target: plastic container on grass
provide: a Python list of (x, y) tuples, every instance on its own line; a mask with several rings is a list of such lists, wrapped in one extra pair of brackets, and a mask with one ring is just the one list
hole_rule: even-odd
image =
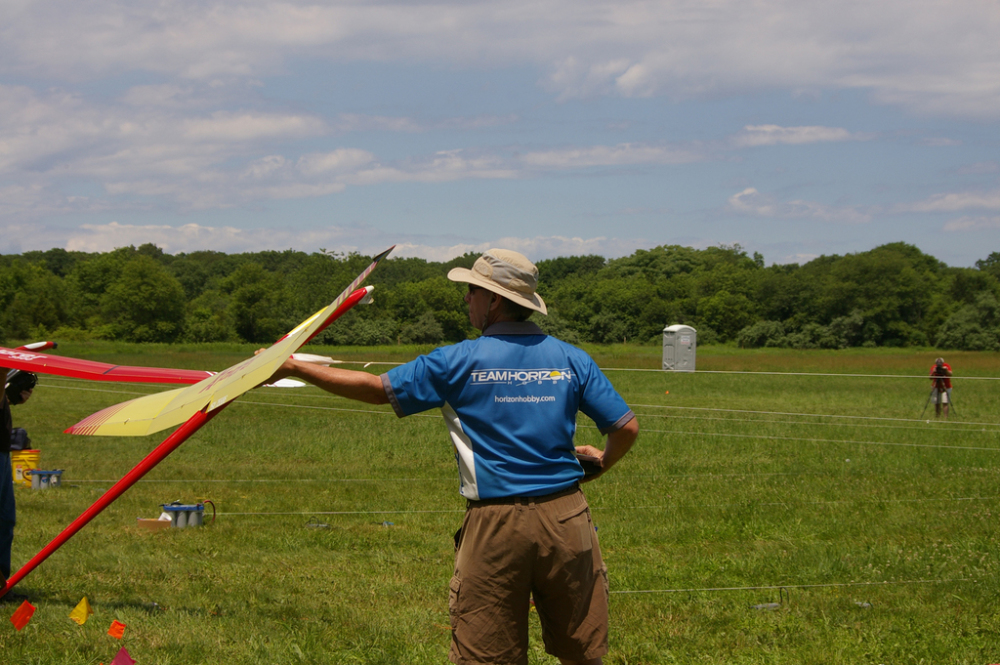
[(36, 449), (27, 449), (25, 450), (11, 450), (10, 454), (13, 477), (13, 482), (17, 485), (28, 487), (32, 487), (31, 471), (38, 468), (40, 457), (40, 451)]

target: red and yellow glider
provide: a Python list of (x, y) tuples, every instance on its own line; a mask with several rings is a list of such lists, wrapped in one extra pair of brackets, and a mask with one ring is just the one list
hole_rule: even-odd
[[(180, 424), (174, 432), (9, 579), (0, 592), (1, 597), (188, 438), (242, 394), (266, 381), (289, 356), (368, 295), (372, 287), (357, 289), (360, 285), (393, 248), (382, 253), (329, 305), (304, 321), (266, 350), (217, 374), (193, 376), (190, 371), (117, 366), (75, 360), (76, 365), (68, 364), (69, 359), (37, 354), (40, 358), (28, 358), (33, 352), (28, 349), (5, 350), (11, 354), (0, 358), (0, 366), (7, 364), (16, 369), (70, 376), (80, 376), (79, 372), (91, 374), (80, 378), (98, 378), (102, 380), (153, 381), (145, 377), (156, 375), (161, 383), (165, 372), (187, 372), (173, 375), (176, 383), (194, 383), (188, 387), (142, 397), (110, 407), (87, 418), (66, 430), (73, 434), (130, 436), (152, 433)], [(125, 378), (109, 378), (116, 373)], [(182, 380), (182, 376), (198, 381)]]

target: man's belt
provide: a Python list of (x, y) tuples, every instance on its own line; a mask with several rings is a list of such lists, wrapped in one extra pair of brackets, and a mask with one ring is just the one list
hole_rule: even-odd
[(538, 496), (520, 496), (504, 497), (476, 500), (467, 500), (467, 508), (490, 505), (525, 505), (543, 503), (569, 495), (574, 494), (580, 490), (579, 483), (575, 483), (570, 487), (554, 493)]

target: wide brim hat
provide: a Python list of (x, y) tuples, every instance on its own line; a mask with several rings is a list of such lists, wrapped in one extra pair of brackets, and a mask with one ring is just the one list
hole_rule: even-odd
[(538, 273), (537, 267), (523, 255), (515, 251), (500, 249), (490, 249), (477, 259), (471, 269), (461, 268), (453, 268), (447, 275), (450, 280), (479, 286), (504, 297), (518, 304), (546, 315), (548, 310), (543, 300), (535, 291), (537, 287)]

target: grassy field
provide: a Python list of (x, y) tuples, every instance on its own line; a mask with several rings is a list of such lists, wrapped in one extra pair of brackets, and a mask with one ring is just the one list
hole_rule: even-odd
[[(699, 348), (698, 374), (659, 373), (660, 351), (652, 346), (588, 348), (638, 415), (642, 431), (634, 450), (608, 476), (586, 486), (610, 573), (612, 596), (611, 652), (605, 663), (1000, 663), (1000, 548), (997, 528), (1000, 470), (1000, 383), (970, 377), (1000, 377), (1000, 354), (953, 353), (956, 411), (949, 422), (936, 421), (926, 402), (933, 351), (893, 350), (814, 351)], [(449, 639), (447, 591), (453, 556), (452, 536), (463, 516), (453, 455), (437, 413), (397, 420), (388, 408), (363, 406), (309, 389), (260, 389), (247, 395), (198, 433), (20, 584), (38, 610), (26, 628), (17, 633), (7, 620), (16, 606), (0, 605), (0, 662), (43, 664), (108, 663), (122, 645), (140, 664), (445, 663)], [(33, 555), (164, 438), (93, 438), (64, 436), (61, 430), (101, 408), (157, 388), (42, 377), (31, 403), (14, 409), (15, 424), (27, 428), (46, 468), (64, 468), (63, 488), (47, 491), (18, 490), (15, 568)], [(249, 346), (164, 347), (66, 343), (60, 353), (126, 364), (222, 369), (253, 352)], [(136, 528), (136, 517), (157, 517), (162, 503), (212, 500), (220, 515), (205, 528), (148, 532)], [(316, 349), (350, 361), (405, 362), (423, 349)], [(95, 615), (81, 628), (67, 616), (84, 595), (93, 604)], [(535, 621), (531, 663), (556, 663), (543, 652)], [(601, 443), (591, 423), (583, 419), (577, 441)], [(129, 626), (121, 643), (105, 633), (115, 619)], [(814, 373), (810, 376), (732, 372)]]

